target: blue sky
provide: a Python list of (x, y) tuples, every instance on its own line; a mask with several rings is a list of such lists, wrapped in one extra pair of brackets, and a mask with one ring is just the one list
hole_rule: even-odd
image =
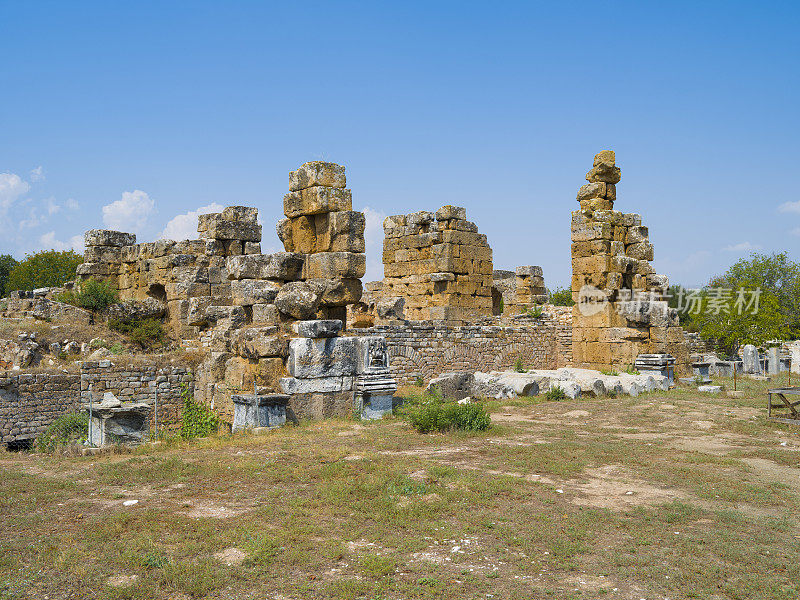
[(0, 254), (77, 245), (85, 229), (112, 226), (138, 233), (140, 241), (190, 231), (197, 211), (232, 204), (257, 205), (264, 225), (263, 249), (280, 249), (273, 225), (281, 215), (288, 172), (307, 160), (329, 160), (346, 165), (355, 208), (368, 212), (370, 279), (380, 278), (381, 216), (454, 204), (464, 206), (494, 248), (495, 268), (541, 264), (548, 285), (569, 285), (569, 222), (577, 191), (596, 151), (614, 148), (622, 173), (616, 209), (641, 213), (656, 248), (656, 268), (677, 283), (700, 285), (750, 251), (785, 251), (800, 260), (800, 196), (796, 182), (800, 157), (800, 6), (796, 2), (542, 3), (403, 2), (397, 3), (135, 2), (0, 2), (0, 52), (4, 83), (0, 96)]

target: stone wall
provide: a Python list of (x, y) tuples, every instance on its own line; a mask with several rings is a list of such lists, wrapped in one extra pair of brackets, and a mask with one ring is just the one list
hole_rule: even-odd
[(524, 323), (513, 325), (471, 325), (454, 327), (445, 325), (421, 322), (409, 322), (404, 326), (380, 326), (350, 331), (355, 335), (375, 335), (386, 337), (390, 358), (390, 369), (393, 377), (402, 385), (413, 385), (420, 376), (425, 382), (444, 372), (459, 371), (485, 371), (512, 369), (519, 359), (526, 368), (553, 369), (568, 365), (571, 359), (569, 344), (571, 328), (571, 319), (565, 320), (555, 315), (546, 314), (538, 319), (526, 319)]
[(587, 184), (581, 187), (577, 197), (581, 209), (572, 213), (572, 293), (576, 304), (573, 311), (573, 347), (574, 367), (623, 370), (633, 365), (637, 355), (644, 353), (667, 353), (675, 357), (676, 373), (680, 374), (688, 371), (689, 351), (676, 311), (669, 308), (663, 297), (669, 285), (667, 276), (656, 274), (650, 263), (654, 250), (648, 239), (648, 231), (638, 214), (627, 214), (613, 210), (616, 197), (616, 185), (622, 177), (613, 151), (603, 151), (595, 156), (593, 168), (586, 175)]
[[(160, 432), (179, 429), (182, 410), (181, 390), (183, 386), (193, 387), (193, 375), (186, 367), (116, 366), (109, 361), (82, 362), (80, 372), (67, 374), (37, 373), (27, 374), (23, 373), (0, 377), (0, 442), (5, 443), (34, 439), (45, 430), (54, 419), (63, 414), (81, 411), (83, 402), (88, 402), (90, 384), (98, 402), (105, 391), (112, 391), (122, 402), (139, 402), (154, 403), (154, 390), (158, 389), (158, 419)], [(151, 429), (154, 428), (154, 415), (151, 410)]]
[(54, 419), (63, 414), (79, 410), (80, 402), (80, 374), (17, 374), (10, 376), (0, 377), (0, 442), (4, 443), (35, 439)]
[(405, 318), (413, 320), (428, 320), (455, 325), (467, 324), (492, 315), (492, 252), (485, 235), (479, 234), (475, 224), (466, 220), (466, 210), (460, 207), (444, 206), (435, 213), (425, 211), (387, 217), (383, 223), (385, 237), (383, 254), (384, 274), (383, 297), (399, 297), (405, 300)]

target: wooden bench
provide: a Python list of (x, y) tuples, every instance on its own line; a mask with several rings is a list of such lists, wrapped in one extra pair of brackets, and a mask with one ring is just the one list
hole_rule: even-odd
[[(787, 387), (785, 388), (777, 388), (768, 390), (768, 419), (772, 421), (791, 424), (800, 424), (800, 412), (796, 409), (800, 403), (800, 399), (793, 402), (786, 396), (800, 396), (800, 387)], [(773, 396), (777, 396), (780, 401), (778, 402), (773, 401)]]

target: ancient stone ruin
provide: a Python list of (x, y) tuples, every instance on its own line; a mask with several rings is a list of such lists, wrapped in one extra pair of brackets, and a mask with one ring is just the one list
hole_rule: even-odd
[(600, 370), (607, 369), (624, 370), (633, 366), (639, 354), (670, 354), (675, 360), (675, 368), (679, 373), (688, 370), (689, 350), (676, 310), (670, 309), (664, 297), (669, 285), (667, 276), (656, 274), (650, 263), (653, 258), (653, 247), (648, 238), (648, 231), (638, 214), (615, 211), (616, 185), (621, 179), (620, 169), (616, 166), (614, 151), (602, 151), (595, 156), (593, 168), (586, 175), (587, 183), (580, 188), (577, 198), (581, 208), (572, 213), (572, 291), (574, 300), (572, 352), (575, 366)]
[(403, 215), (387, 217), (383, 224), (385, 236), (383, 258), (384, 266), (383, 297), (402, 297), (405, 301), (405, 318), (412, 320), (428, 320), (454, 325), (466, 324), (492, 315), (492, 252), (485, 235), (478, 233), (477, 225), (466, 220), (466, 209), (447, 205), (442, 207), (435, 213), (424, 211)]
[[(200, 364), (169, 387), (165, 422), (178, 413), (182, 386), (190, 385), (196, 401), (208, 405), (226, 422), (238, 428), (269, 427), (290, 420), (359, 414), (366, 419), (390, 412), (395, 385), (427, 382), (446, 372), (484, 373), (485, 385), (513, 379), (503, 390), (542, 376), (569, 388), (575, 394), (650, 386), (621, 373), (635, 366), (666, 379), (688, 371), (689, 343), (664, 297), (669, 281), (652, 269), (653, 247), (639, 215), (613, 210), (620, 173), (612, 151), (599, 152), (578, 194), (579, 210), (572, 212), (572, 290), (575, 308), (549, 306), (541, 266), (520, 266), (514, 271), (493, 271), (492, 249), (462, 208), (453, 206), (389, 217), (384, 221), (384, 281), (361, 285), (366, 266), (363, 213), (352, 210), (352, 197), (342, 165), (310, 161), (291, 173), (277, 233), (286, 251), (267, 254), (261, 252), (262, 229), (256, 208), (235, 205), (199, 218), (197, 240), (140, 242), (130, 233), (94, 229), (85, 234), (85, 261), (77, 270), (78, 284), (91, 278), (107, 279), (117, 287), (122, 301), (109, 315), (163, 318), (173, 341), (199, 354)], [(0, 379), (0, 433), (5, 441), (34, 435), (50, 421), (38, 419), (35, 395), (39, 389), (72, 390), (56, 411), (78, 404), (91, 374), (83, 367), (79, 380), (38, 379), (32, 387), (24, 374)], [(58, 302), (51, 291), (15, 293), (0, 310), (7, 316), (90, 321), (92, 314)], [(147, 403), (160, 383), (149, 375), (139, 383), (135, 370), (119, 371), (108, 360), (103, 377), (110, 392)], [(12, 370), (37, 365), (44, 350), (33, 340), (22, 339), (0, 345), (0, 364)], [(618, 371), (602, 382), (582, 369)], [(511, 369), (528, 371), (528, 376), (506, 374)]]

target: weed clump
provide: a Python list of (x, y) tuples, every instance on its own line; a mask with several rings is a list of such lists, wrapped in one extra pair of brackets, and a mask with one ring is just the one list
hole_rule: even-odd
[(491, 425), (491, 420), (489, 415), (480, 403), (472, 402), (462, 404), (452, 401), (444, 401), (439, 393), (426, 393), (421, 400), (404, 404), (402, 411), (411, 425), (420, 433), (439, 432), (457, 430), (478, 432), (487, 430)]
[(558, 401), (563, 400), (568, 398), (564, 390), (559, 386), (553, 386), (545, 395), (546, 400), (551, 401)]
[(87, 440), (88, 430), (88, 416), (84, 413), (70, 413), (58, 416), (36, 440), (36, 447), (39, 451), (46, 452), (54, 452), (60, 448), (65, 446), (77, 444), (82, 444)]
[(217, 432), (220, 424), (219, 419), (209, 408), (194, 401), (191, 391), (187, 385), (182, 386), (183, 410), (181, 422), (181, 437), (185, 438), (204, 437)]

